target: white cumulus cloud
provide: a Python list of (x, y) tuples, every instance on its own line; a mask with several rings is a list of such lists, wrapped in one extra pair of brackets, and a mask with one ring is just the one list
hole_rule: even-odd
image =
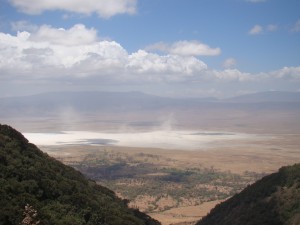
[(78, 24), (68, 29), (62, 28), (55, 28), (45, 25), (41, 26), (35, 31), (30, 33), (26, 31), (18, 32), (16, 36), (4, 33), (0, 33), (0, 75), (0, 79), (8, 75), (22, 77), (28, 79), (54, 79), (58, 77), (71, 79), (80, 78), (99, 77), (120, 82), (125, 82), (132, 79), (137, 80), (157, 81), (164, 80), (173, 81), (180, 80), (187, 76), (193, 76), (202, 71), (207, 69), (207, 65), (193, 56), (173, 55), (161, 55), (148, 52), (144, 50), (139, 50), (130, 54), (118, 43), (114, 41), (103, 40), (99, 40), (96, 30), (92, 28), (86, 28), (83, 24)]
[(250, 35), (254, 35), (261, 34), (263, 31), (263, 27), (260, 25), (256, 25), (250, 29), (249, 33)]
[(212, 48), (207, 45), (202, 43), (198, 41), (191, 41), (183, 40), (185, 41), (180, 41), (169, 44), (162, 42), (156, 43), (147, 47), (146, 49), (149, 50), (157, 50), (171, 54), (187, 56), (215, 56), (220, 54), (222, 49), (218, 48)]
[(234, 67), (234, 65), (235, 67), (237, 63), (235, 59), (233, 58), (230, 58), (226, 59), (223, 63), (223, 67), (227, 69), (230, 68)]
[[(179, 80), (188, 75), (194, 75), (197, 73), (207, 69), (206, 64), (194, 57), (190, 56), (168, 55), (161, 56), (157, 54), (149, 53), (143, 50), (139, 50), (138, 52), (134, 53), (129, 56), (129, 62), (127, 67), (131, 72), (145, 74), (153, 75), (158, 74), (164, 74), (164, 79), (173, 80)], [(151, 76), (151, 79), (157, 79), (157, 76)], [(175, 74), (178, 76), (171, 76)]]
[(92, 29), (86, 29), (86, 27), (85, 26), (81, 24), (77, 24), (69, 29), (59, 28), (59, 29), (46, 25), (41, 26), (38, 30), (30, 35), (30, 40), (36, 42), (47, 42), (56, 45), (73, 46), (80, 45), (84, 45), (93, 43), (97, 41), (97, 34), (96, 30)]
[(281, 79), (281, 78), (287, 80), (300, 80), (300, 66), (298, 67), (285, 67), (276, 71), (271, 71), (273, 72), (268, 73), (268, 75), (270, 78), (274, 78)]
[(258, 25), (254, 25), (249, 31), (248, 34), (252, 35), (256, 35), (269, 32), (274, 32), (278, 30), (278, 25), (274, 24), (269, 24), (265, 26)]
[(237, 81), (241, 82), (250, 81), (255, 81), (250, 73), (244, 73), (236, 69), (226, 69), (220, 71), (214, 70), (209, 72), (211, 77), (213, 77), (217, 80), (228, 81)]
[(101, 17), (108, 18), (113, 16), (117, 14), (135, 14), (137, 5), (137, 0), (83, 0), (37, 0), (39, 1), (33, 0), (9, 0), (16, 8), (25, 13), (30, 14), (39, 14), (44, 11), (51, 10), (61, 10), (78, 13), (85, 14), (97, 13)]

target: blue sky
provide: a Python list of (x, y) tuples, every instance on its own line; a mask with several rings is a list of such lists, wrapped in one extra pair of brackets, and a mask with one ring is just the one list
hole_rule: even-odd
[(225, 97), (254, 92), (275, 90), (288, 91), (300, 91), (300, 2), (296, 0), (129, 0), (59, 0), (0, 0), (0, 97), (31, 94), (47, 91), (70, 90), (131, 91), (143, 91), (148, 93), (167, 96), (192, 97)]

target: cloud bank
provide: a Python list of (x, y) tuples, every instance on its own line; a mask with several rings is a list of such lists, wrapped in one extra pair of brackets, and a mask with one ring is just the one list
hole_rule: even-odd
[[(24, 82), (33, 85), (39, 82), (73, 82), (82, 85), (116, 85), (149, 84), (154, 85), (184, 83), (197, 89), (197, 86), (210, 90), (221, 83), (239, 83), (255, 85), (260, 84), (274, 88), (272, 84), (276, 83), (280, 85), (295, 83), (300, 81), (300, 67), (287, 67), (274, 71), (255, 74), (244, 72), (234, 68), (236, 61), (232, 57), (224, 61), (225, 70), (217, 70), (209, 68), (206, 63), (200, 60), (200, 56), (216, 56), (222, 51), (218, 48), (213, 48), (197, 41), (179, 41), (172, 44), (157, 43), (149, 47), (130, 53), (117, 42), (110, 40), (104, 40), (99, 37), (96, 30), (92, 28), (88, 28), (81, 24), (77, 24), (67, 29), (63, 28), (57, 28), (46, 25), (38, 27), (32, 27), (31, 31), (20, 31), (15, 35), (0, 33), (0, 82)], [(162, 55), (154, 51), (158, 49), (162, 50)], [(19, 26), (29, 25), (25, 23), (20, 23)]]
[(68, 29), (54, 28), (46, 25), (42, 26), (34, 32), (29, 33), (28, 31), (18, 32), (16, 36), (4, 33), (0, 33), (0, 68), (1, 74), (5, 74), (11, 76), (19, 76), (27, 79), (46, 78), (50, 79), (59, 76), (78, 78), (97, 76), (106, 79), (110, 79), (122, 81), (131, 80), (170, 80), (181, 80), (182, 77), (194, 75), (202, 71), (207, 69), (206, 64), (193, 56), (169, 54), (165, 55), (160, 55), (142, 50), (130, 54), (118, 43), (114, 41), (102, 40), (98, 39), (96, 30), (87, 28), (83, 24), (78, 24)]

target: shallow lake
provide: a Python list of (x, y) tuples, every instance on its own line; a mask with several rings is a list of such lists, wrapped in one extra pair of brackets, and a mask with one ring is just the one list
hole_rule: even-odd
[(244, 140), (256, 138), (256, 135), (251, 134), (217, 131), (178, 130), (153, 130), (155, 131), (133, 132), (102, 132), (80, 131), (64, 131), (52, 133), (24, 133), (24, 136), (32, 143), (39, 145), (112, 145), (117, 146), (140, 147), (167, 148), (168, 149), (184, 149), (189, 150), (198, 149), (219, 143), (237, 140)]

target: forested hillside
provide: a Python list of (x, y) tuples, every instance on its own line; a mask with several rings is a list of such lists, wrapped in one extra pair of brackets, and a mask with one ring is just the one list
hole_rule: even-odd
[(236, 195), (215, 207), (209, 214), (196, 224), (199, 225), (256, 225), (300, 225), (300, 164), (281, 168), (278, 172), (267, 176), (263, 178)]
[(38, 224), (47, 225), (94, 225), (98, 224), (109, 225), (155, 225), (160, 223), (135, 209), (131, 209), (127, 207), (127, 201), (119, 199), (113, 192), (106, 188), (98, 185), (93, 181), (85, 178), (81, 173), (70, 167), (64, 165), (58, 161), (50, 157), (38, 149), (35, 145), (28, 143), (21, 133), (6, 125), (0, 125), (0, 203), (1, 207), (0, 214), (0, 225), (14, 225), (21, 224), (24, 217), (24, 207), (28, 204), (38, 211), (35, 220), (41, 222)]

